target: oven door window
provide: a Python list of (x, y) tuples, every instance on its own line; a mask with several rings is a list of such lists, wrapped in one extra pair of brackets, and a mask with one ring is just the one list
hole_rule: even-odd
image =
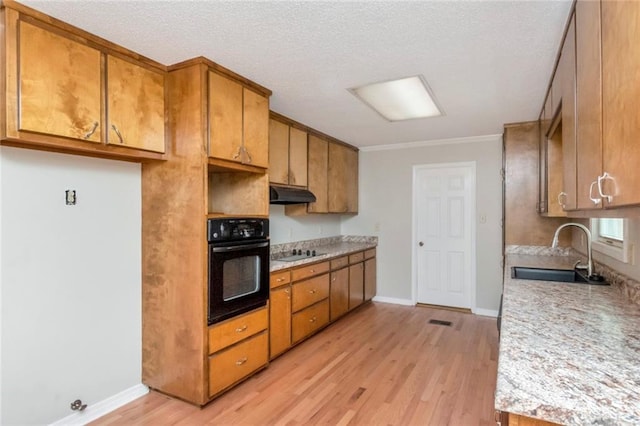
[(224, 262), (223, 267), (223, 277), (222, 281), (223, 285), (223, 301), (228, 301), (256, 293), (260, 290), (261, 260), (258, 255), (253, 255), (230, 259)]

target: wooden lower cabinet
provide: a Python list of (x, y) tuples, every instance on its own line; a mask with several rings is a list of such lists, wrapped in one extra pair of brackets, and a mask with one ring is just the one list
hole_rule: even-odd
[(374, 257), (369, 259), (365, 260), (364, 265), (364, 300), (367, 301), (372, 299), (376, 294), (377, 270), (376, 258)]
[(304, 339), (317, 331), (329, 323), (329, 300), (326, 299), (307, 308), (293, 314), (292, 319), (292, 340), (294, 344)]
[(209, 353), (213, 353), (230, 346), (242, 340), (259, 332), (267, 329), (269, 318), (269, 314), (268, 309), (265, 308), (253, 311), (247, 314), (232, 318), (219, 324), (209, 328)]
[(271, 273), (270, 282), (270, 360), (276, 357), (313, 334), (331, 322), (335, 321), (356, 307), (373, 298), (376, 292), (376, 248), (333, 258), (327, 261), (292, 268)]
[(329, 295), (329, 274), (325, 273), (325, 274), (306, 280), (294, 283), (292, 287), (292, 311), (296, 312), (315, 303), (327, 298)]
[(217, 353), (209, 357), (209, 395), (214, 396), (237, 382), (247, 377), (259, 369), (266, 366), (268, 362), (268, 333), (266, 330), (255, 336), (247, 339), (238, 344)]
[(291, 347), (291, 289), (290, 285), (286, 285), (271, 290), (270, 295), (270, 359), (274, 358), (287, 350)]
[(363, 262), (360, 262), (349, 266), (349, 310), (353, 309), (360, 305), (364, 302), (364, 269)]
[(345, 267), (344, 268), (331, 272), (330, 287), (330, 320), (333, 321), (348, 312), (349, 308), (349, 269)]
[(209, 360), (208, 364), (209, 370), (209, 397), (213, 396), (245, 378), (268, 364), (269, 356), (269, 334), (268, 330), (269, 314), (268, 306), (266, 306), (211, 326), (208, 331), (209, 343)]
[(553, 426), (558, 424), (549, 422), (543, 420), (535, 419), (528, 417), (506, 412), (496, 411), (496, 423), (502, 426)]

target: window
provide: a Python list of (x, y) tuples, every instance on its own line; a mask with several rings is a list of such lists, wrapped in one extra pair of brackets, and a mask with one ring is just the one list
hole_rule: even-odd
[(614, 218), (600, 218), (591, 220), (592, 244), (592, 249), (625, 263), (629, 263), (628, 236), (628, 228), (626, 219)]

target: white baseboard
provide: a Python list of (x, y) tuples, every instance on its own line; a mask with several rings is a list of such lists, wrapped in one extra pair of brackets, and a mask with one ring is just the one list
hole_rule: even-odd
[(498, 310), (493, 310), (478, 308), (472, 309), (472, 313), (477, 315), (491, 317), (497, 318), (498, 314)]
[(81, 412), (76, 412), (51, 424), (50, 426), (67, 426), (84, 425), (97, 419), (136, 399), (148, 393), (150, 389), (142, 384), (138, 384), (119, 393), (96, 403), (87, 406), (85, 410)]
[(379, 296), (374, 296), (372, 300), (372, 301), (377, 302), (387, 303), (394, 304), (409, 306), (415, 306), (415, 304), (412, 300), (408, 299), (404, 299), (394, 298)]

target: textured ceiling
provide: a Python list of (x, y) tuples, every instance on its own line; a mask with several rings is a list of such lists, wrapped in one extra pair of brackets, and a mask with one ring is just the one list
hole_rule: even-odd
[[(572, 0), (540, 1), (362, 1), (358, 2), (318, 1), (262, 1), (256, 2), (116, 0), (21, 0), (25, 4), (167, 65), (198, 56), (204, 56), (272, 90), (271, 109), (340, 139), (360, 147), (502, 133), (503, 123), (537, 119)], [(384, 120), (347, 91), (349, 87), (417, 74), (424, 75), (445, 113), (442, 117), (391, 123)]]

